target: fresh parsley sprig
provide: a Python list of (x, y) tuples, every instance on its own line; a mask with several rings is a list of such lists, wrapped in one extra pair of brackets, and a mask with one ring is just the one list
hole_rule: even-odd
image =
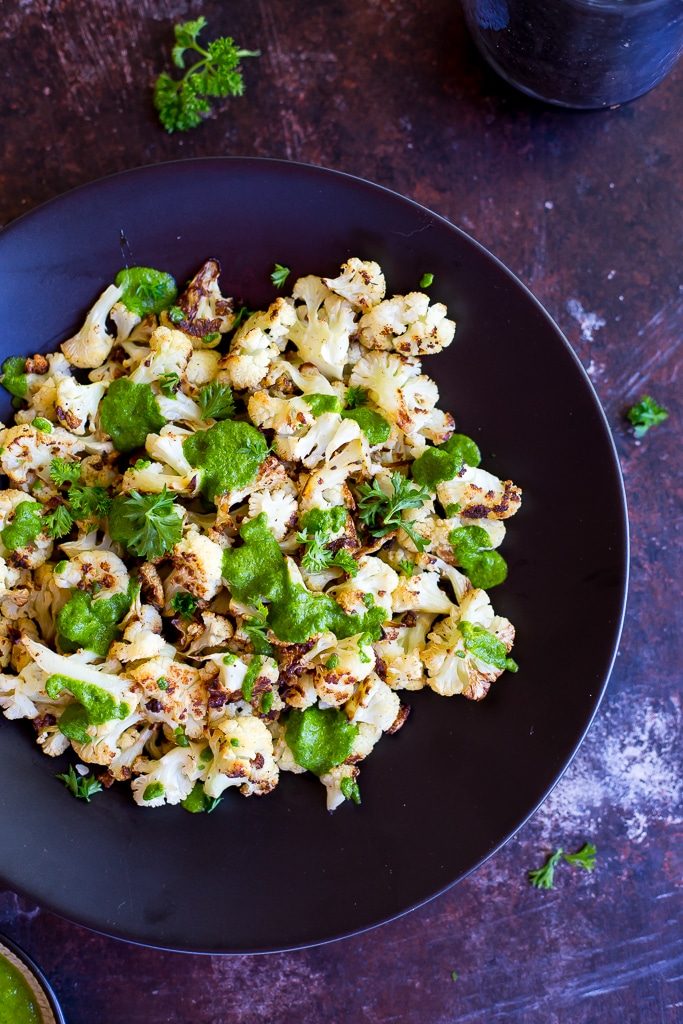
[(88, 774), (83, 776), (79, 775), (74, 769), (73, 765), (70, 765), (67, 773), (56, 774), (56, 778), (63, 782), (67, 789), (72, 793), (74, 797), (90, 802), (92, 796), (101, 791), (103, 787), (97, 778)]
[(663, 422), (668, 418), (669, 412), (650, 395), (643, 395), (640, 401), (631, 407), (626, 413), (626, 417), (634, 428), (634, 434), (637, 439), (642, 438), (650, 428)]
[(592, 843), (586, 843), (575, 853), (565, 853), (562, 848), (558, 848), (549, 856), (544, 864), (539, 869), (531, 870), (526, 874), (531, 885), (537, 888), (548, 889), (554, 888), (554, 877), (556, 868), (562, 860), (573, 866), (578, 866), (589, 872), (594, 871), (597, 849)]
[(214, 381), (202, 387), (198, 397), (198, 403), (205, 419), (223, 420), (232, 417), (235, 412), (235, 403), (231, 387), (218, 381)]
[(161, 493), (142, 494), (137, 491), (119, 495), (113, 500), (108, 518), (109, 532), (112, 539), (122, 544), (135, 555), (148, 560), (161, 557), (169, 551), (180, 541), (182, 534), (182, 518), (170, 492), (165, 487)]
[(179, 614), (182, 619), (191, 619), (195, 614), (198, 604), (198, 599), (188, 592), (177, 592), (173, 597), (171, 601), (171, 606), (173, 610)]
[(46, 513), (43, 518), (45, 531), (54, 539), (58, 539), (67, 535), (70, 531), (74, 520), (65, 505), (59, 505)]
[(416, 485), (409, 481), (398, 472), (392, 472), (391, 477), (392, 494), (386, 495), (375, 478), (371, 486), (363, 483), (359, 488), (359, 516), (373, 536), (381, 537), (401, 527), (408, 534), (419, 551), (424, 550), (427, 541), (415, 531), (414, 527), (400, 516), (403, 510), (419, 508), (431, 497), (427, 488)]
[[(231, 37), (219, 37), (203, 47), (197, 39), (207, 24), (206, 18), (200, 17), (174, 26), (175, 44), (172, 49), (172, 60), (176, 67), (186, 71), (180, 79), (174, 79), (166, 71), (160, 74), (154, 86), (154, 105), (167, 132), (182, 131), (198, 126), (210, 112), (213, 100), (230, 96), (242, 96), (245, 88), (240, 65), (242, 58), (260, 56), (260, 51), (240, 49)], [(186, 68), (186, 59), (197, 54), (197, 59)]]
[(76, 483), (80, 480), (81, 474), (81, 466), (79, 461), (70, 461), (60, 457), (56, 457), (51, 460), (49, 474), (52, 482), (59, 486), (69, 483)]

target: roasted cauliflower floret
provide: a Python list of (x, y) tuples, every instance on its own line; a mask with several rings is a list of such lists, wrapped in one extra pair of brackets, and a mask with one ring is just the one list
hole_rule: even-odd
[(162, 321), (176, 327), (190, 337), (195, 347), (219, 344), (220, 334), (229, 331), (234, 322), (233, 299), (222, 296), (218, 282), (221, 271), (220, 262), (215, 259), (208, 259), (191, 280), (184, 291), (177, 300), (176, 307), (183, 315), (170, 321), (167, 313), (162, 314)]
[(330, 591), (347, 614), (362, 612), (366, 609), (371, 597), (373, 603), (381, 607), (390, 615), (392, 607), (392, 599), (401, 582), (399, 576), (391, 567), (377, 557), (365, 555), (358, 560), (358, 573)]
[(206, 774), (204, 788), (208, 797), (217, 798), (230, 786), (239, 786), (243, 795), (263, 795), (272, 790), (277, 783), (279, 772), (273, 756), (273, 739), (266, 725), (256, 717), (246, 715), (239, 717), (222, 719), (210, 732), (209, 743), (213, 756)]
[(104, 383), (80, 384), (73, 378), (64, 376), (57, 379), (55, 391), (55, 409), (56, 417), (65, 428), (78, 435), (85, 435), (87, 428), (94, 429), (98, 408), (105, 391)]
[(256, 389), (265, 377), (272, 363), (284, 349), (287, 343), (289, 330), (296, 321), (296, 315), (293, 305), (283, 298), (277, 298), (265, 312), (254, 313), (238, 328), (231, 342), (229, 354), (221, 359), (219, 366), (219, 379), (226, 377), (228, 382), (238, 389)]
[(138, 758), (133, 767), (138, 773), (131, 783), (134, 799), (137, 804), (144, 807), (154, 807), (166, 804), (178, 804), (189, 796), (197, 777), (197, 753), (190, 748), (176, 747), (157, 760)]
[(289, 332), (289, 338), (295, 345), (302, 360), (313, 364), (327, 376), (333, 379), (341, 379), (348, 358), (350, 337), (355, 328), (355, 320), (353, 308), (349, 302), (329, 290), (319, 277), (310, 276), (298, 279), (293, 290), (294, 299), (301, 303), (297, 308), (297, 317)]
[(362, 316), (358, 325), (358, 333), (362, 345), (369, 349), (392, 349), (405, 355), (418, 356), (433, 354), (442, 350), (452, 342), (455, 331), (455, 323), (447, 318), (447, 308), (441, 303), (430, 304), (428, 295), (418, 292), (405, 295), (396, 295), (379, 303)]
[(442, 505), (456, 504), (460, 506), (458, 514), (461, 520), (469, 522), (482, 519), (498, 520), (509, 518), (517, 512), (521, 504), (521, 490), (510, 481), (502, 481), (490, 473), (481, 469), (466, 466), (463, 472), (452, 480), (437, 484), (437, 494)]
[(168, 600), (176, 592), (185, 591), (202, 600), (208, 601), (215, 597), (222, 584), (222, 548), (195, 528), (190, 528), (173, 550), (173, 568), (166, 582), (166, 589)]
[(350, 720), (355, 723), (365, 723), (385, 732), (391, 730), (399, 714), (401, 706), (400, 701), (396, 693), (373, 672), (358, 686), (355, 694), (344, 707)]
[(177, 374), (180, 378), (184, 373), (193, 353), (192, 341), (182, 332), (162, 326), (157, 328), (150, 337), (149, 342), (150, 352), (143, 360), (139, 362), (130, 375), (130, 379), (136, 383), (152, 383), (158, 381), (167, 374)]
[(378, 264), (372, 261), (365, 261), (352, 257), (342, 265), (338, 278), (328, 278), (322, 279), (327, 288), (348, 301), (354, 309), (365, 313), (380, 302), (384, 298), (386, 287), (385, 278)]
[(100, 366), (107, 358), (116, 339), (106, 331), (106, 322), (112, 308), (122, 296), (123, 289), (112, 284), (99, 297), (89, 312), (83, 325), (78, 333), (61, 345), (61, 349), (71, 365), (81, 368), (92, 368)]
[(278, 541), (283, 540), (288, 533), (293, 529), (297, 518), (297, 502), (296, 495), (288, 486), (282, 486), (271, 491), (263, 490), (252, 494), (249, 499), (248, 512), (248, 518), (253, 519), (264, 512), (270, 530)]
[(179, 663), (168, 657), (159, 656), (127, 670), (132, 691), (138, 695), (147, 721), (167, 724), (173, 730), (181, 726), (191, 739), (201, 737), (206, 720), (208, 693), (199, 670), (189, 665)]

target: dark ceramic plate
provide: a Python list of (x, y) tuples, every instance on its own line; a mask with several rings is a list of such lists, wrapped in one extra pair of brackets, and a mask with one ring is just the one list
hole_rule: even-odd
[(229, 793), (216, 814), (194, 817), (177, 808), (140, 811), (124, 788), (97, 796), (90, 805), (74, 800), (53, 777), (62, 767), (39, 752), (27, 723), (0, 722), (0, 873), (7, 884), (66, 917), (117, 937), (175, 949), (216, 952), (267, 951), (314, 944), (374, 926), (419, 905), (456, 882), (490, 855), (524, 822), (567, 766), (595, 713), (615, 655), (624, 606), (627, 572), (627, 518), (619, 467), (608, 427), (589, 380), (560, 331), (525, 287), (481, 246), (437, 215), (387, 190), (342, 174), (290, 163), (241, 159), (213, 159), (166, 164), (117, 175), (69, 193), (14, 223), (0, 235), (0, 356), (53, 349), (81, 322), (84, 312), (124, 262), (161, 267), (184, 279), (209, 255), (222, 260), (224, 290), (255, 307), (274, 298), (269, 275), (275, 261), (291, 266), (293, 274), (332, 274), (350, 254), (379, 261), (394, 293), (414, 289), (426, 270), (436, 277), (430, 294), (446, 303), (459, 324), (454, 345), (424, 365), (440, 384), (443, 407), (454, 411), (459, 428), (477, 438), (487, 468), (525, 488), (522, 511), (511, 521), (504, 549), (510, 568), (509, 581), (494, 592), (495, 607), (517, 625), (519, 674), (504, 676), (481, 705), (424, 692), (409, 697), (414, 713), (399, 735), (384, 738), (362, 770), (363, 803), (326, 814), (322, 788), (314, 778), (286, 776), (272, 796), (247, 800)]

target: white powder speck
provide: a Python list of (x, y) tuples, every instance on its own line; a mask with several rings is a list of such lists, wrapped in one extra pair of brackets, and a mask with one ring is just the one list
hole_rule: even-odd
[(651, 822), (665, 820), (669, 825), (681, 822), (681, 802), (683, 798), (683, 773), (679, 753), (680, 748), (681, 716), (679, 702), (671, 697), (668, 701), (640, 700), (633, 695), (621, 694), (598, 717), (579, 754), (537, 814), (535, 823), (539, 825), (544, 840), (553, 842), (558, 833), (599, 837), (602, 817), (616, 812), (621, 816), (625, 835), (634, 843), (642, 842), (647, 836)]
[(595, 313), (586, 311), (580, 302), (576, 299), (571, 299), (567, 301), (566, 307), (571, 316), (576, 320), (580, 327), (582, 339), (589, 342), (593, 341), (595, 331), (606, 325), (606, 320)]
[(553, 202), (548, 200), (549, 201), (545, 201), (544, 205), (545, 209), (550, 210), (554, 209), (554, 204)]
[(615, 277), (616, 273), (616, 270), (612, 269), (608, 272), (607, 276), (607, 280), (611, 280)]

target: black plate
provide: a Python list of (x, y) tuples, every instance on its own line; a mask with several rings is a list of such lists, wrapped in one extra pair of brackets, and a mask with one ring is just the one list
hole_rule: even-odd
[(510, 524), (504, 551), (510, 567), (509, 581), (493, 593), (494, 607), (517, 625), (519, 675), (502, 677), (482, 704), (421, 693), (410, 698), (414, 713), (399, 735), (384, 738), (361, 771), (363, 803), (326, 814), (323, 789), (314, 778), (285, 776), (272, 796), (247, 800), (230, 793), (214, 815), (191, 816), (176, 808), (141, 811), (124, 789), (97, 796), (90, 805), (74, 800), (53, 777), (60, 766), (40, 753), (27, 723), (0, 723), (0, 873), (7, 884), (68, 918), (117, 937), (175, 949), (217, 952), (266, 951), (314, 944), (371, 927), (421, 904), (473, 870), (524, 822), (568, 764), (595, 713), (615, 655), (625, 600), (628, 540), (624, 492), (613, 442), (592, 386), (562, 334), (526, 288), (480, 245), (437, 215), (387, 190), (342, 174), (286, 162), (216, 158), (148, 167), (108, 178), (67, 194), (14, 223), (0, 235), (0, 355), (52, 349), (76, 327), (90, 304), (125, 261), (164, 268), (183, 280), (209, 255), (222, 260), (224, 291), (257, 306), (273, 299), (269, 275), (276, 260), (298, 274), (332, 274), (350, 254), (379, 261), (394, 293), (414, 289), (425, 271), (435, 274), (432, 296), (447, 303), (458, 324), (454, 345), (424, 365), (440, 384), (443, 407), (454, 411), (459, 428), (477, 438), (486, 467), (524, 487), (523, 509)]

